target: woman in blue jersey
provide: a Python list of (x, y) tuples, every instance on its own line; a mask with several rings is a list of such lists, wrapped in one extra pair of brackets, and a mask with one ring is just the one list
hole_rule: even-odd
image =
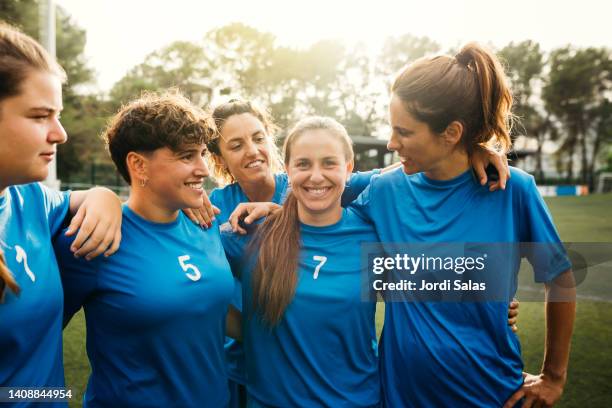
[(347, 177), (351, 174), (353, 157), (351, 142), (344, 128), (332, 119), (315, 117), (301, 120), (289, 134), (285, 142), (285, 167), (292, 188), (281, 210), (260, 226), (249, 248), (245, 238), (231, 233), (223, 233), (224, 244), (230, 263), (243, 283), (244, 346), (246, 351), (246, 377), (250, 406), (291, 406), (300, 407), (323, 406), (377, 406), (379, 399), (374, 315), (375, 304), (367, 301), (372, 293), (362, 282), (361, 259), (355, 255), (359, 250), (359, 243), (377, 240), (371, 226), (341, 206)]
[[(268, 113), (250, 101), (232, 100), (216, 107), (211, 114), (218, 132), (208, 143), (210, 162), (214, 176), (220, 186), (211, 192), (209, 201), (221, 211), (215, 216), (220, 225), (225, 223), (236, 206), (243, 202), (256, 201), (266, 201), (281, 205), (287, 188), (287, 177), (282, 171), (282, 162), (275, 142), (274, 135), (277, 129)], [(230, 393), (230, 408), (245, 407), (246, 401), (244, 362), (244, 352), (241, 344), (228, 336), (225, 346), (228, 365), (228, 373)], [(240, 283), (236, 281), (232, 304), (240, 310), (242, 305)]]
[(246, 373), (249, 406), (304, 407), (327, 406), (368, 407), (377, 405), (380, 400), (375, 327), (375, 303), (362, 301), (360, 258), (352, 255), (358, 243), (376, 240), (373, 228), (350, 211), (342, 208), (341, 197), (353, 167), (353, 153), (350, 139), (343, 127), (332, 119), (314, 117), (301, 120), (289, 134), (285, 142), (285, 164), (291, 188), (281, 210), (269, 217), (258, 229), (250, 248), (256, 248), (256, 254), (246, 250), (246, 237), (224, 232), (224, 246), (232, 265), (240, 276), (243, 286), (243, 335), (246, 354)]
[[(51, 239), (72, 216), (68, 232), (71, 236), (80, 228), (72, 247), (71, 256), (83, 256), (90, 259), (102, 253), (109, 257), (117, 248), (120, 240), (120, 203), (116, 195), (107, 189), (98, 188), (77, 192), (61, 192), (50, 189), (39, 183), (47, 177), (49, 164), (54, 157), (57, 145), (66, 142), (67, 136), (58, 118), (63, 105), (61, 87), (66, 74), (53, 58), (33, 39), (4, 23), (0, 23), (0, 387), (64, 387), (64, 379), (61, 330), (62, 320), (63, 293), (56, 261), (51, 245)], [(29, 406), (28, 402), (22, 401), (21, 406)]]
[[(235, 99), (220, 105), (213, 110), (212, 114), (218, 133), (208, 144), (213, 172), (221, 187), (212, 191), (209, 201), (221, 211), (216, 217), (220, 224), (225, 223), (234, 209), (241, 203), (252, 202), (270, 202), (276, 205), (282, 204), (288, 187), (288, 179), (283, 167), (279, 152), (276, 146), (274, 135), (277, 129), (268, 113), (253, 102)], [(226, 348), (229, 367), (230, 388), (232, 396), (230, 407), (244, 406), (246, 395), (244, 388), (245, 381), (243, 352), (241, 344), (232, 339), (227, 339)], [(353, 173), (347, 183), (342, 199), (345, 204), (351, 202), (363, 191), (372, 175), (377, 174), (380, 170)], [(235, 294), (233, 302), (236, 307), (241, 308), (241, 292), (240, 283), (236, 282)]]
[(495, 56), (476, 44), (468, 44), (455, 57), (445, 56), (422, 59), (404, 68), (394, 80), (389, 110), (392, 133), (387, 147), (399, 155), (404, 168), (374, 178), (353, 207), (373, 223), (381, 242), (432, 243), (507, 243), (502, 264), (492, 268), (508, 294), (514, 292), (521, 254), (510, 244), (529, 242), (542, 243), (536, 257), (532, 252), (527, 257), (534, 268), (536, 280), (546, 284), (547, 299), (556, 297), (567, 301), (546, 303), (546, 343), (542, 372), (537, 375), (523, 375), (520, 347), (517, 337), (503, 322), (507, 307), (506, 302), (387, 302), (384, 328), (380, 342), (383, 403), (389, 407), (451, 406), (456, 407), (511, 407), (524, 397), (524, 406), (552, 406), (560, 397), (566, 380), (570, 341), (575, 311), (573, 282), (569, 262), (558, 248), (559, 238), (547, 208), (536, 188), (533, 177), (514, 167), (505, 190), (488, 193), (474, 180), (470, 170), (469, 157), (477, 146), (493, 142), (506, 150), (510, 147), (509, 122), (512, 99), (503, 70)]
[(233, 279), (221, 243), (218, 226), (205, 230), (192, 223), (180, 210), (201, 205), (204, 193), (202, 183), (208, 175), (205, 159), (207, 139), (214, 128), (204, 113), (178, 94), (151, 95), (130, 102), (113, 117), (104, 133), (104, 138), (117, 169), (131, 187), (128, 201), (123, 205), (122, 246), (113, 257), (85, 264), (74, 259), (69, 252), (70, 241), (62, 237), (55, 242), (66, 296), (65, 322), (80, 308), (84, 308), (87, 327), (87, 352), (92, 369), (84, 399), (84, 405), (90, 407), (106, 406), (221, 407), (228, 403), (227, 375), (223, 347), (227, 312), (233, 290)]
[[(241, 203), (252, 202), (271, 202), (279, 206), (284, 200), (288, 186), (288, 177), (284, 170), (278, 149), (275, 144), (274, 134), (277, 129), (268, 113), (250, 101), (232, 100), (216, 107), (211, 115), (219, 132), (208, 144), (214, 175), (222, 187), (213, 190), (210, 196), (210, 202), (222, 211), (216, 216), (220, 224), (225, 223), (234, 209)], [(244, 391), (245, 376), (242, 346), (233, 339), (228, 339), (226, 346), (229, 367), (230, 389), (232, 393), (232, 406), (243, 406), (246, 395)], [(378, 174), (380, 170), (351, 174), (341, 199), (343, 203), (350, 203), (364, 190), (373, 174)], [(236, 307), (241, 308), (241, 289), (237, 281), (233, 302)]]
[[(241, 203), (265, 201), (279, 204), (283, 202), (288, 185), (287, 174), (283, 172), (282, 161), (275, 143), (274, 134), (277, 129), (267, 112), (251, 102), (233, 99), (214, 108), (212, 115), (219, 133), (209, 143), (212, 171), (222, 187), (213, 190), (210, 196), (210, 202), (222, 211), (216, 216), (220, 224), (226, 222), (234, 209)], [(242, 406), (244, 399), (244, 360), (242, 346), (231, 338), (226, 344), (229, 367), (230, 387), (232, 397), (231, 406)], [(373, 175), (390, 170), (398, 166), (392, 165), (385, 169), (351, 174), (343, 193), (341, 202), (344, 207), (356, 198), (364, 189)], [(501, 176), (499, 183), (493, 187), (505, 185), (507, 170), (505, 162), (500, 159), (504, 156), (483, 154), (475, 162), (475, 169), (482, 173), (489, 159), (496, 165)], [(233, 302), (239, 309), (241, 304), (241, 289), (238, 281)], [(206, 221), (200, 216), (200, 222)], [(207, 215), (202, 210), (201, 215)]]

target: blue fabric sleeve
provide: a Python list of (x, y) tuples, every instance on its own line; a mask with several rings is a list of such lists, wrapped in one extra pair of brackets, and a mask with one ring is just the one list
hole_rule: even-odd
[(69, 249), (75, 237), (66, 237), (63, 230), (54, 240), (53, 244), (60, 272), (64, 293), (64, 308), (63, 325), (66, 326), (74, 314), (85, 304), (87, 299), (95, 290), (97, 286), (97, 276), (99, 268), (101, 262), (104, 262), (104, 257), (98, 257), (90, 261), (88, 261), (83, 258), (75, 258)]
[(233, 276), (240, 279), (242, 274), (241, 271), (245, 259), (245, 252), (247, 249), (248, 244), (252, 235), (242, 235), (229, 231), (225, 230), (221, 232), (221, 239), (223, 247), (232, 271)]
[(221, 198), (221, 194), (219, 193), (220, 189), (216, 188), (209, 193), (209, 199), (213, 206), (219, 207), (221, 206), (219, 202)]
[(346, 184), (345, 189), (342, 195), (341, 202), (341, 206), (346, 207), (352, 203), (368, 186), (373, 176), (380, 174), (381, 169), (375, 169), (370, 171), (364, 172), (358, 172), (352, 173), (349, 179)]
[(369, 185), (365, 189), (350, 205), (350, 207), (359, 217), (368, 222), (373, 222), (374, 218), (372, 213), (373, 213), (371, 202), (371, 198), (374, 194), (374, 190), (376, 189), (376, 179), (380, 176), (376, 176), (371, 179)]
[(523, 227), (521, 241), (528, 244), (525, 255), (534, 269), (534, 278), (536, 282), (549, 282), (565, 271), (571, 268), (571, 264), (556, 229), (551, 215), (537, 188), (533, 177), (530, 175), (522, 195), (521, 208), (524, 219), (522, 223)]
[(46, 213), (50, 229), (51, 235), (52, 237), (60, 229), (68, 213), (70, 205), (70, 192), (68, 191), (62, 192), (55, 190), (49, 188), (40, 183), (37, 183), (41, 190), (43, 198), (45, 213)]

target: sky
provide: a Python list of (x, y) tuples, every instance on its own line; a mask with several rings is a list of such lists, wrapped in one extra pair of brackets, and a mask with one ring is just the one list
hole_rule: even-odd
[(371, 50), (378, 50), (386, 37), (408, 33), (428, 37), (440, 43), (444, 48), (457, 47), (468, 41), (476, 41), (501, 47), (512, 41), (518, 42), (527, 39), (538, 41), (545, 50), (569, 44), (580, 46), (612, 46), (612, 2), (605, 0), (454, 0), (368, 0), (232, 0), (228, 1), (196, 0), (55, 0), (56, 4), (62, 6), (87, 33), (86, 55), (90, 65), (97, 73), (97, 90), (107, 91), (132, 67), (142, 62), (146, 55), (176, 40), (198, 41), (209, 31), (233, 22), (242, 22), (259, 30), (273, 33), (282, 45), (305, 47), (321, 39), (337, 39), (347, 43), (362, 42)]

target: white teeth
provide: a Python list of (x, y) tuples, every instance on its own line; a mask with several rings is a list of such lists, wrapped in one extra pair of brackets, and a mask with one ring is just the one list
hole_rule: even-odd
[(315, 195), (322, 195), (326, 193), (330, 188), (331, 187), (327, 187), (323, 188), (305, 188), (308, 193)]
[(203, 188), (202, 183), (185, 183), (185, 185), (193, 189), (200, 190), (204, 189)]
[(265, 162), (262, 161), (264, 160), (255, 160), (255, 161), (248, 163), (246, 167), (249, 168), (257, 167)]

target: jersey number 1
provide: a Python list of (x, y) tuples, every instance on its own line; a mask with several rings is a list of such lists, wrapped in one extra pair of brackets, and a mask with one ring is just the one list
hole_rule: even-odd
[(25, 272), (34, 283), (36, 279), (36, 277), (29, 267), (27, 258), (27, 254), (24, 249), (20, 246), (19, 245), (15, 245), (16, 257), (16, 261), (19, 263), (23, 263)]
[(327, 259), (327, 257), (326, 256), (321, 256), (315, 255), (312, 260), (320, 262), (315, 268), (313, 279), (317, 280), (319, 272), (322, 266), (326, 263)]

